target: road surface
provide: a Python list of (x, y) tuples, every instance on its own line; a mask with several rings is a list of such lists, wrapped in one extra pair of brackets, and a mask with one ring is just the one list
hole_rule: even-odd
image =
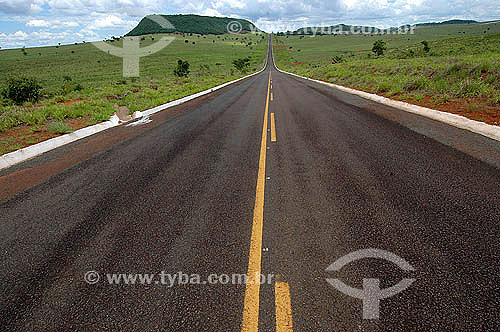
[[(0, 173), (0, 331), (335, 331), (499, 331), (500, 243), (500, 144), (493, 140), (278, 72), (270, 55), (264, 72), (203, 98), (151, 116), (152, 122), (131, 126), (120, 126), (53, 151)], [(336, 279), (351, 287), (363, 290), (365, 278), (378, 279), (383, 289), (407, 279), (415, 280), (408, 288), (391, 297), (379, 300), (379, 313), (362, 300), (340, 291), (326, 280)], [(382, 259), (360, 257), (335, 271), (326, 271), (331, 264), (347, 254), (369, 248), (392, 253), (409, 263), (413, 271)], [(113, 274), (155, 274), (150, 282), (113, 282)], [(247, 283), (225, 279), (248, 273)], [(255, 273), (268, 277), (262, 285), (256, 282)], [(379, 317), (365, 320), (364, 313)], [(215, 273), (217, 282), (206, 282)], [(176, 274), (179, 282), (167, 283)], [(187, 284), (183, 276), (193, 277)]]

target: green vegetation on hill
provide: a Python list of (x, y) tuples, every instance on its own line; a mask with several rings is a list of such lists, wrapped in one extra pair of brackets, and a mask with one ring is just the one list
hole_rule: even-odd
[(425, 23), (417, 24), (417, 26), (437, 26), (441, 25), (460, 24), (469, 24), (480, 23), (474, 20), (463, 20), (455, 19), (453, 20), (449, 20), (441, 22), (437, 22)]
[[(494, 124), (500, 123), (500, 24), (494, 22), (487, 24), (458, 24), (418, 27), (413, 35), (381, 35), (318, 36), (314, 38), (307, 36), (285, 36), (277, 37), (274, 44), (276, 61), (279, 68), (305, 76), (337, 84), (384, 95), (393, 98), (466, 116), (473, 119)], [(373, 45), (378, 39), (386, 43), (387, 49), (382, 56), (376, 56), (372, 50)]]
[[(9, 88), (9, 77), (23, 76), (35, 79), (42, 86), (40, 102), (35, 100), (18, 105), (4, 93), (0, 93), (0, 155), (50, 137), (65, 130), (62, 124), (69, 125), (74, 129), (106, 120), (121, 107), (128, 109), (129, 114), (151, 108), (232, 80), (244, 76), (232, 63), (239, 58), (249, 58), (249, 71), (255, 71), (262, 68), (267, 52), (267, 40), (265, 34), (184, 36), (169, 34), (176, 38), (170, 45), (159, 52), (140, 59), (140, 78), (123, 78), (122, 73), (122, 58), (111, 56), (89, 43), (84, 44), (24, 49), (25, 55), (21, 49), (7, 50), (0, 50), (0, 92)], [(189, 73), (178, 78), (174, 73), (179, 60), (187, 61), (189, 65)], [(141, 48), (156, 42), (164, 35), (146, 35), (141, 38)], [(123, 40), (115, 40), (110, 44), (121, 47)]]
[(215, 34), (215, 35), (228, 33), (228, 25), (232, 22), (238, 22), (241, 24), (242, 32), (253, 32), (258, 31), (252, 23), (246, 20), (240, 19), (213, 17), (194, 15), (157, 15), (166, 19), (174, 28), (163, 27), (159, 24), (151, 17), (144, 17), (136, 27), (126, 35), (129, 36), (138, 36), (147, 34), (166, 33), (179, 32), (184, 33), (207, 34)]
[[(370, 26), (360, 26), (341, 24), (323, 27), (304, 27), (293, 31), (282, 32), (278, 33), (278, 36), (289, 35), (303, 35), (326, 34), (345, 34), (350, 33), (355, 34), (359, 34), (363, 32), (367, 32), (375, 34), (386, 33), (388, 32), (395, 33), (402, 29), (410, 29), (411, 25), (406, 25), (399, 27), (392, 27), (384, 29)], [(437, 27), (441, 28), (444, 26), (460, 25), (461, 26), (473, 25), (488, 24), (488, 22), (482, 23), (472, 20), (449, 20), (442, 22), (421, 23), (414, 26), (418, 28), (429, 27)]]

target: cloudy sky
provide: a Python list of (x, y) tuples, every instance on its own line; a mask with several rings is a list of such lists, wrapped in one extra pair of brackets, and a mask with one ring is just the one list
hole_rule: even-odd
[(114, 35), (122, 35), (131, 30), (143, 16), (150, 14), (164, 14), (191, 13), (207, 15), (236, 17), (249, 19), (268, 32), (290, 30), (309, 25), (331, 25), (339, 23), (376, 26), (382, 28), (399, 25), (432, 21), (440, 21), (453, 18), (485, 20), (493, 20), (500, 19), (500, 0), (351, 0), (271, 0), (244, 1), (240, 0), (215, 0), (201, 1), (177, 0), (0, 0), (0, 47), (5, 48), (38, 46), (97, 40)]

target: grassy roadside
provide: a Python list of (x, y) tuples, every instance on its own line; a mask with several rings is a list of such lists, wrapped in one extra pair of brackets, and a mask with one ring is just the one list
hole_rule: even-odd
[[(43, 98), (38, 102), (16, 105), (10, 100), (0, 98), (0, 155), (7, 153), (74, 130), (106, 120), (121, 107), (126, 110), (129, 114), (154, 107), (238, 78), (247, 74), (234, 69), (232, 61), (239, 58), (250, 57), (249, 73), (262, 68), (267, 52), (267, 38), (263, 35), (175, 35), (176, 39), (162, 51), (140, 59), (141, 76), (137, 78), (122, 78), (122, 59), (104, 53), (89, 43), (83, 44), (27, 49), (6, 50), (0, 51), (0, 90), (4, 87), (9, 77), (22, 75), (35, 78), (41, 82)], [(190, 63), (190, 75), (186, 78), (176, 77), (173, 72), (179, 58)], [(147, 46), (157, 41), (162, 35), (142, 36), (141, 47)], [(121, 46), (121, 41), (115, 41), (112, 45)]]
[[(301, 75), (386, 96), (392, 98), (465, 116), (472, 119), (496, 125), (500, 124), (500, 33), (483, 33), (487, 28), (481, 27), (482, 33), (450, 37), (443, 33), (432, 40), (427, 30), (408, 37), (404, 36), (332, 36), (310, 37), (292, 36), (275, 38), (274, 49), (277, 64), (281, 69)], [(388, 49), (383, 56), (377, 57), (371, 52), (371, 46), (376, 39), (385, 39)], [(425, 51), (421, 41), (427, 40), (430, 50)], [(461, 27), (453, 27), (459, 31)]]

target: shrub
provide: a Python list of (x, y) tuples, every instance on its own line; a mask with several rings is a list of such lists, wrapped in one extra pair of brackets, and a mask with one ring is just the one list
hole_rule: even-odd
[(385, 50), (387, 49), (386, 44), (383, 40), (379, 40), (375, 41), (372, 48), (372, 52), (373, 52), (378, 56), (379, 56), (383, 55)]
[(426, 40), (422, 41), (421, 43), (424, 47), (424, 51), (427, 53), (429, 53), (430, 49), (428, 41), (424, 41)]
[(232, 62), (235, 68), (239, 71), (243, 73), (245, 73), (248, 69), (250, 65), (250, 58), (248, 57), (244, 58), (241, 58), (237, 59)]
[(179, 58), (177, 66), (174, 70), (174, 75), (178, 77), (186, 77), (189, 75), (190, 71), (189, 69), (190, 65), (188, 61), (184, 61), (180, 59)]
[(421, 90), (423, 90), (429, 85), (429, 81), (425, 78), (422, 77), (406, 82), (403, 87), (404, 91), (409, 92)]
[(65, 95), (74, 91), (79, 91), (83, 90), (83, 86), (79, 83), (75, 82), (74, 83), (72, 77), (68, 75), (64, 75), (63, 77), (63, 81), (64, 83), (61, 89), (61, 93), (64, 95)]
[(12, 100), (15, 103), (20, 105), (25, 102), (37, 102), (41, 97), (41, 93), (42, 87), (38, 80), (34, 78), (25, 77), (21, 76), (22, 77), (10, 77), (7, 81), (7, 85), (2, 93), (4, 98)]
[(485, 93), (486, 87), (479, 81), (468, 79), (465, 80), (459, 83), (459, 91), (456, 92), (458, 96), (474, 98), (477, 97), (482, 97)]
[(52, 122), (48, 124), (48, 128), (51, 133), (56, 134), (65, 134), (69, 133), (73, 131), (72, 128), (62, 122), (58, 121), (59, 122)]
[(332, 64), (342, 63), (344, 62), (344, 58), (340, 56), (335, 56), (333, 57), (332, 58)]
[(391, 91), (392, 85), (390, 82), (386, 81), (382, 82), (381, 82), (376, 85), (377, 92), (383, 93)]

